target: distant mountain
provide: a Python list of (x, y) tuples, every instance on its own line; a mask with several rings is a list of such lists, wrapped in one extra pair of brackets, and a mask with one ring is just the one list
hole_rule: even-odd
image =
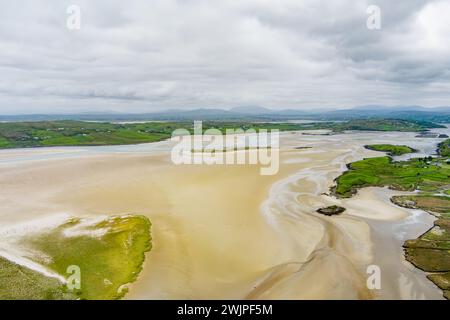
[(438, 112), (446, 112), (450, 113), (450, 107), (442, 106), (444, 107), (437, 107), (432, 109), (433, 111)]
[(229, 111), (233, 113), (250, 114), (268, 114), (276, 112), (273, 110), (262, 107), (256, 106), (243, 106), (241, 107), (236, 107), (229, 110)]
[(367, 105), (363, 106), (358, 106), (350, 109), (353, 110), (361, 110), (368, 111), (366, 110), (372, 111), (370, 110), (381, 111), (388, 111), (392, 112), (397, 111), (412, 111), (410, 110), (417, 111), (422, 111), (427, 110), (427, 108), (419, 106), (392, 106), (372, 105)]
[(292, 109), (274, 110), (256, 106), (252, 106), (236, 107), (229, 110), (219, 109), (201, 109), (203, 108), (189, 110), (175, 109), (150, 113), (142, 113), (138, 114), (113, 112), (109, 113), (95, 112), (75, 114), (44, 114), (0, 116), (0, 121), (30, 121), (63, 120), (106, 121), (108, 122), (117, 121), (190, 121), (194, 120), (213, 121), (277, 121), (302, 120), (342, 121), (356, 119), (385, 118), (411, 120), (418, 120), (445, 123), (450, 123), (450, 107), (426, 108), (418, 106), (394, 106), (390, 107), (384, 106), (370, 105), (368, 106), (361, 106), (350, 109), (331, 109), (300, 110)]
[(362, 107), (358, 107), (350, 109), (337, 110), (316, 114), (312, 118), (323, 120), (347, 120), (358, 119), (381, 118), (401, 119), (408, 120), (418, 120), (447, 123), (450, 122), (450, 107), (431, 108), (417, 107), (419, 106), (405, 107), (401, 106), (397, 107), (373, 106), (366, 106)]

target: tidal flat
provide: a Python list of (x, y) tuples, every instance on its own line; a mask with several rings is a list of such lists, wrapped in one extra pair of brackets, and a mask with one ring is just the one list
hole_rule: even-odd
[[(379, 188), (364, 188), (353, 197), (339, 199), (328, 193), (335, 179), (347, 170), (346, 164), (370, 157), (380, 157), (382, 153), (364, 148), (365, 144), (390, 144), (407, 145), (421, 153), (430, 153), (442, 139), (416, 138), (413, 132), (344, 133), (326, 136), (305, 135), (300, 132), (286, 132), (281, 135), (280, 171), (274, 176), (260, 176), (258, 165), (172, 165), (170, 158), (170, 141), (160, 142), (157, 149), (144, 145), (136, 146), (56, 148), (36, 157), (37, 150), (0, 151), (0, 209), (0, 222), (5, 226), (45, 218), (53, 214), (64, 213), (80, 219), (133, 214), (142, 215), (151, 221), (151, 251), (147, 252), (142, 267), (124, 298), (135, 299), (436, 299), (442, 298), (442, 290), (427, 279), (427, 274), (411, 265), (404, 258), (402, 246), (404, 241), (416, 238), (432, 227), (434, 218), (415, 209), (398, 207), (389, 198), (397, 192)], [(382, 272), (381, 289), (373, 290), (366, 288), (367, 266), (378, 264)], [(317, 209), (334, 205), (347, 209), (339, 215), (329, 217), (316, 213)]]

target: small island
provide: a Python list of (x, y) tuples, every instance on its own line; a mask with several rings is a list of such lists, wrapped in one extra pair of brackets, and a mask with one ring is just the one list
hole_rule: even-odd
[(365, 148), (370, 150), (377, 151), (386, 152), (388, 155), (393, 156), (399, 156), (405, 154), (417, 152), (417, 150), (407, 146), (403, 145), (380, 144), (374, 144), (372, 145), (366, 145)]
[(331, 216), (338, 215), (344, 212), (346, 209), (342, 207), (334, 205), (333, 205), (331, 206), (330, 206), (318, 209), (317, 212), (327, 216)]

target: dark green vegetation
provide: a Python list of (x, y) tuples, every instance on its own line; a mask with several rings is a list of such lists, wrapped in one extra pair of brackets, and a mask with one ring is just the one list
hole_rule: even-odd
[(447, 139), (439, 144), (438, 149), (440, 155), (444, 157), (450, 157), (450, 139)]
[(342, 207), (334, 205), (327, 207), (318, 209), (317, 212), (325, 215), (328, 216), (338, 215), (344, 212), (346, 209)]
[[(146, 143), (164, 140), (171, 137), (172, 133), (175, 129), (186, 129), (193, 133), (193, 122), (154, 122), (121, 124), (73, 121), (61, 121), (19, 122), (0, 123), (0, 148), (10, 148), (56, 146), (79, 146), (112, 145)], [(203, 122), (203, 130), (214, 128), (223, 132), (227, 129), (277, 129), (281, 131), (310, 130), (317, 129), (329, 129), (335, 132), (341, 132), (347, 130), (403, 131), (420, 132), (440, 126), (432, 123), (425, 122), (398, 120), (352, 120), (347, 122), (321, 122), (304, 124), (290, 123), (260, 123), (238, 122)]]
[[(11, 299), (91, 299), (100, 300), (121, 299), (127, 292), (126, 285), (136, 280), (145, 258), (145, 253), (151, 249), (150, 222), (145, 216), (116, 216), (99, 221), (90, 222), (76, 218), (70, 220), (55, 229), (36, 235), (25, 237), (19, 242), (20, 246), (38, 253), (32, 260), (65, 277), (71, 276), (67, 272), (68, 266), (79, 266), (81, 275), (80, 283), (82, 288), (70, 290), (56, 279), (51, 279), (41, 274), (6, 261), (0, 260), (0, 287), (1, 293), (0, 298)], [(5, 294), (2, 288), (7, 288)]]
[[(446, 218), (441, 218), (435, 221), (435, 226), (417, 239), (413, 240), (407, 240), (404, 244), (406, 259), (414, 265), (424, 271), (431, 273), (427, 277), (444, 291), (444, 296), (448, 299), (450, 296), (450, 220), (447, 214)], [(447, 208), (447, 213), (450, 214), (450, 205)]]
[(409, 153), (417, 152), (418, 151), (414, 149), (407, 146), (401, 145), (379, 144), (376, 144), (372, 145), (366, 145), (365, 147), (370, 150), (386, 152), (391, 156), (397, 156)]
[(394, 161), (389, 157), (382, 157), (366, 159), (348, 165), (349, 170), (336, 179), (337, 184), (333, 192), (338, 196), (348, 197), (357, 192), (359, 188), (370, 186), (387, 186), (393, 189), (409, 191), (417, 190), (421, 192), (417, 195), (393, 196), (391, 202), (403, 207), (424, 210), (438, 217), (431, 229), (417, 239), (406, 241), (404, 245), (406, 259), (417, 267), (429, 273), (428, 278), (442, 289), (446, 298), (450, 298), (450, 199), (449, 195), (450, 185), (449, 145), (450, 139), (440, 144), (438, 150), (439, 157), (417, 158), (405, 161)]
[(438, 287), (442, 289), (446, 298), (450, 299), (450, 201), (450, 197), (444, 195), (440, 196), (430, 195), (420, 195), (416, 196), (396, 196), (391, 199), (395, 204), (408, 208), (421, 209), (433, 214), (439, 218), (431, 229), (417, 239), (406, 241), (404, 244), (406, 259), (420, 269), (429, 273), (428, 278), (435, 283)]

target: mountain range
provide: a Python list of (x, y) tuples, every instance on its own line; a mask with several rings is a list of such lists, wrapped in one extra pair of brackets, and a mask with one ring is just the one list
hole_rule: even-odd
[(29, 121), (62, 120), (108, 121), (188, 121), (197, 120), (212, 121), (216, 120), (225, 121), (276, 121), (299, 120), (341, 121), (357, 119), (383, 118), (413, 120), (420, 120), (445, 123), (450, 123), (450, 107), (445, 107), (427, 108), (419, 106), (386, 106), (369, 105), (346, 109), (311, 109), (307, 110), (285, 109), (278, 110), (270, 109), (258, 106), (242, 106), (229, 109), (209, 109), (201, 108), (189, 110), (179, 109), (174, 109), (149, 113), (133, 113), (99, 112), (68, 114), (40, 114), (18, 115), (0, 115), (0, 121)]

